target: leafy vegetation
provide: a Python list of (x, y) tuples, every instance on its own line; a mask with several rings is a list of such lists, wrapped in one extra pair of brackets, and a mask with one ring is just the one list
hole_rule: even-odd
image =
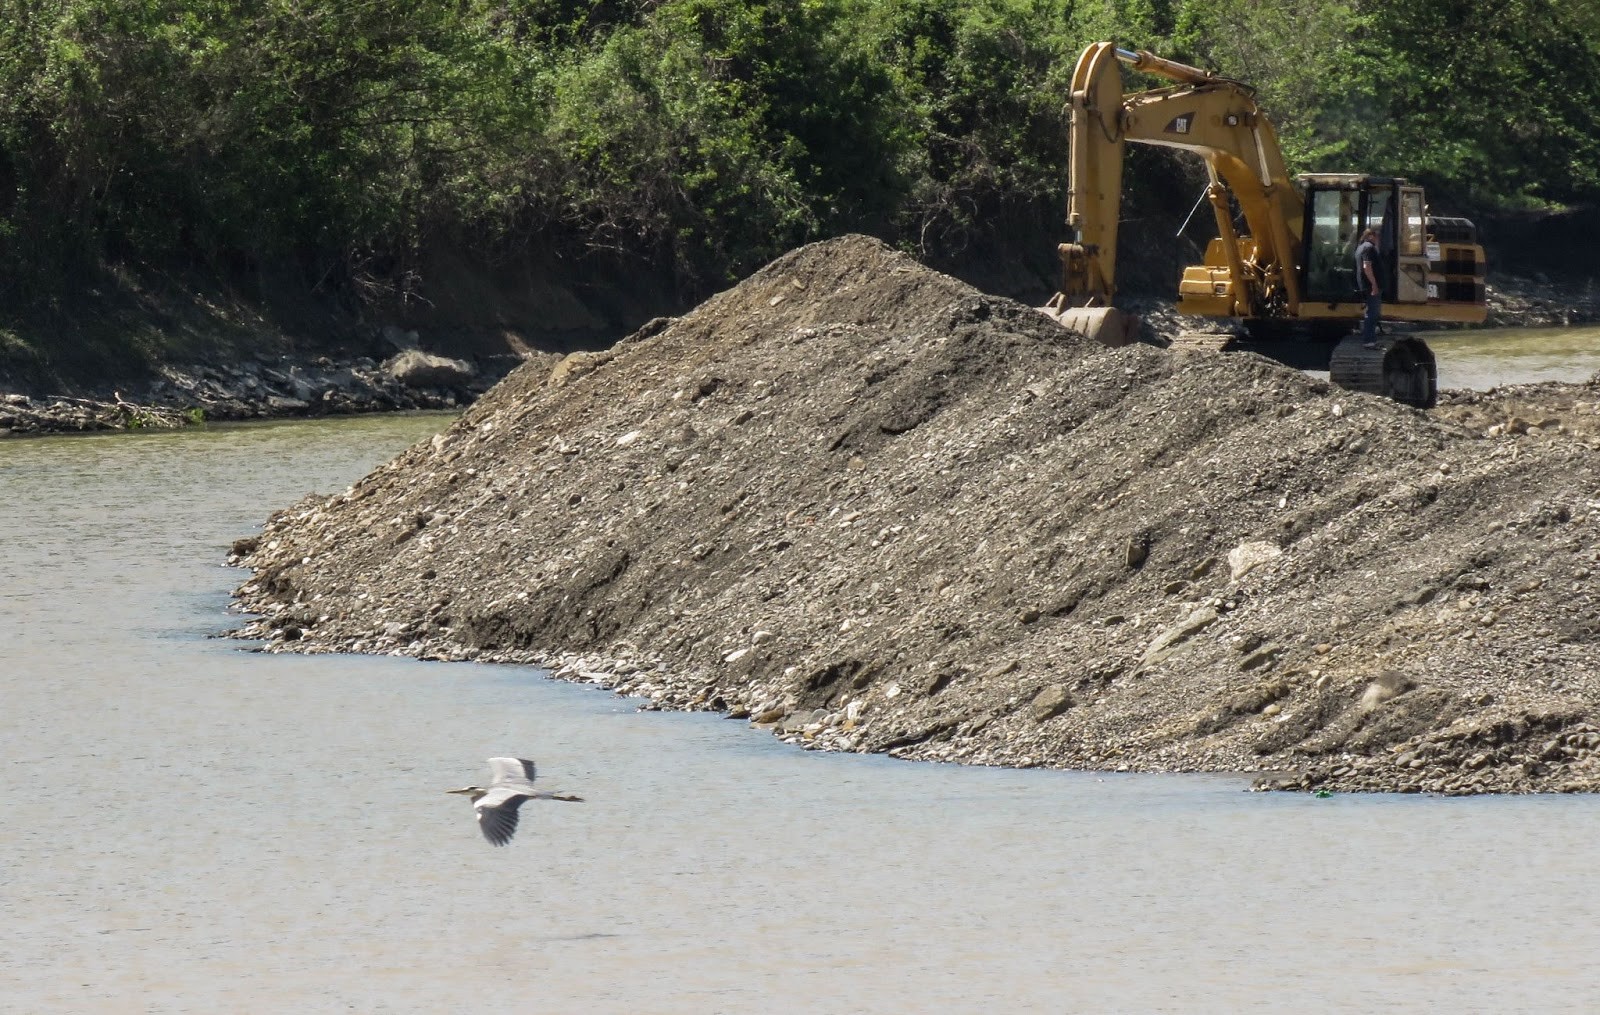
[[(721, 285), (798, 243), (847, 230), (871, 231), (945, 264), (1053, 234), (1061, 212), (1065, 150), (1062, 112), (1072, 65), (1085, 43), (1106, 37), (1223, 71), (1258, 86), (1296, 169), (1402, 172), (1475, 207), (1540, 207), (1593, 201), (1600, 187), (1600, 21), (1591, 0), (1020, 0), (464, 0), (402, 4), (368, 0), (0, 0), (0, 306), (52, 306), (119, 263), (178, 265), (243, 278), (268, 263), (293, 265), (301, 284), (363, 303), (414, 298), (425, 289), (421, 252), (439, 242), (502, 260), (537, 250), (670, 271), (686, 295)], [(1154, 189), (1173, 163), (1145, 157), (1132, 184)]]

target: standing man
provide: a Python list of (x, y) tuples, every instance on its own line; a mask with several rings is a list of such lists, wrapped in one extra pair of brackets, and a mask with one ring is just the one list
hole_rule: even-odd
[(1375, 348), (1377, 339), (1377, 329), (1381, 314), (1381, 294), (1377, 271), (1377, 257), (1379, 250), (1379, 231), (1369, 227), (1363, 233), (1354, 255), (1358, 292), (1365, 294), (1365, 311), (1361, 325), (1361, 338), (1365, 348)]

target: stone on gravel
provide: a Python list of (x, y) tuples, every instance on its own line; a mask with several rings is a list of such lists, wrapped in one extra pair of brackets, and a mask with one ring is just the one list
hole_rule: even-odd
[(1074, 704), (1070, 691), (1062, 685), (1051, 685), (1038, 692), (1032, 703), (1033, 716), (1038, 721), (1043, 722), (1058, 716)]
[(1275, 544), (1264, 542), (1247, 542), (1235, 547), (1229, 551), (1227, 557), (1232, 578), (1236, 580), (1242, 578), (1251, 571), (1282, 556), (1283, 551)]
[(461, 386), (470, 382), (476, 370), (468, 361), (427, 353), (419, 349), (408, 349), (385, 361), (381, 368), (383, 375), (390, 380), (410, 388), (449, 388)]

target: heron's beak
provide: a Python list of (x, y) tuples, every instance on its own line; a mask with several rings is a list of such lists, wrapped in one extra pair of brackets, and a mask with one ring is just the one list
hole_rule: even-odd
[(454, 789), (445, 792), (448, 794), (467, 794), (471, 792), (471, 788), (462, 788), (460, 789)]

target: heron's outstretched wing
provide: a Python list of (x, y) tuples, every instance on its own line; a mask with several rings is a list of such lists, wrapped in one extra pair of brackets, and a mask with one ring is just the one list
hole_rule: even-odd
[(503, 846), (510, 842), (518, 826), (518, 808), (527, 797), (519, 793), (501, 788), (493, 790), (478, 801), (475, 806), (481, 831), (485, 837), (492, 845)]
[(510, 758), (490, 758), (488, 762), (493, 776), (491, 785), (496, 786), (504, 784), (516, 785), (524, 783), (531, 786), (536, 777), (536, 767), (534, 762), (528, 759)]

